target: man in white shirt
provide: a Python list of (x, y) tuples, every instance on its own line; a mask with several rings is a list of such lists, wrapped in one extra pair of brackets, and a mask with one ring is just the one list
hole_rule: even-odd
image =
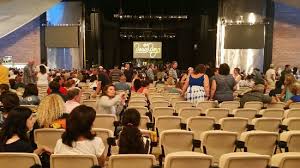
[(64, 113), (71, 113), (71, 111), (75, 108), (80, 105), (80, 99), (82, 94), (80, 89), (75, 87), (70, 89), (67, 92), (67, 97), (68, 99), (65, 104), (66, 112)]
[(266, 78), (268, 85), (269, 88), (271, 89), (275, 88), (275, 84), (276, 72), (274, 68), (274, 64), (271, 64), (269, 69), (267, 70), (266, 74)]
[(178, 81), (178, 75), (176, 70), (178, 66), (178, 63), (175, 61), (173, 61), (172, 64), (172, 66), (169, 71), (169, 76), (173, 77), (174, 79), (174, 80)]

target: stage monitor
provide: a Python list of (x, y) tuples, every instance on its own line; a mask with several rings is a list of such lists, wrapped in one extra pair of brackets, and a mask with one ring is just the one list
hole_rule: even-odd
[(260, 24), (256, 24), (258, 25), (227, 25), (225, 29), (225, 44), (224, 48), (227, 49), (260, 49), (264, 48), (264, 25)]
[(134, 41), (133, 44), (133, 58), (138, 59), (161, 59), (162, 57), (162, 42), (140, 41)]
[(79, 27), (77, 26), (55, 26), (51, 27), (46, 27), (45, 32), (45, 39), (46, 47), (51, 48), (78, 48), (79, 46)]

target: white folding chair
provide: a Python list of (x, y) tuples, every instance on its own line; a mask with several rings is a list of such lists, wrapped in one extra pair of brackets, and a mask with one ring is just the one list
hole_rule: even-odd
[(220, 119), (228, 117), (229, 113), (230, 110), (225, 108), (211, 108), (209, 109), (208, 109), (204, 112), (205, 116), (210, 117), (214, 117), (216, 120), (217, 123)]
[(238, 133), (239, 136), (241, 133), (246, 131), (247, 130), (248, 120), (247, 118), (232, 117), (228, 117), (226, 118), (221, 118), (219, 122), (221, 126), (221, 130), (227, 131), (234, 132)]
[(300, 162), (300, 153), (298, 152), (286, 152), (288, 153), (283, 153), (277, 154), (273, 156), (272, 155), (271, 162), (271, 168), (299, 168)]
[(238, 101), (226, 101), (222, 102), (219, 106), (221, 108), (226, 108), (230, 110), (232, 112), (234, 110), (239, 108), (240, 106), (240, 102)]
[(50, 168), (90, 168), (94, 166), (98, 165), (98, 161), (95, 155), (68, 155), (56, 154), (52, 154), (50, 157)]
[(185, 108), (181, 108), (179, 111), (179, 116), (182, 117), (183, 121), (181, 122), (186, 123), (188, 118), (193, 117), (201, 116), (200, 115), (202, 112), (202, 110), (198, 108), (190, 107), (183, 107)]
[(33, 153), (14, 153), (0, 152), (0, 163), (1, 167), (6, 168), (28, 168), (34, 165), (41, 165), (41, 162), (38, 156), (39, 155), (37, 155)]
[(198, 117), (192, 117), (187, 120), (187, 130), (189, 130), (193, 132), (194, 133), (194, 137), (195, 139), (200, 140), (200, 136), (202, 132), (213, 130), (214, 130), (215, 118), (211, 117), (204, 117), (200, 116)]
[(258, 101), (249, 101), (251, 102), (247, 102), (244, 104), (244, 108), (253, 108), (259, 110), (261, 110), (263, 106), (263, 103)]
[(267, 108), (269, 109), (264, 109), (259, 112), (260, 115), (262, 115), (262, 117), (278, 118), (280, 118), (280, 119), (284, 117), (284, 111), (283, 109), (275, 108)]
[(179, 102), (175, 102), (174, 106), (175, 104), (174, 108), (176, 113), (179, 113), (180, 109), (187, 107), (193, 107), (193, 104), (191, 102), (183, 101), (177, 101)]
[(282, 143), (279, 143), (280, 148), (284, 148), (285, 150), (285, 152), (300, 152), (300, 131), (286, 131), (288, 132), (284, 132), (280, 134), (280, 142)]
[(293, 108), (295, 109), (290, 109), (285, 111), (284, 118), (296, 117), (300, 117), (300, 108)]
[(34, 137), (35, 143), (39, 146), (46, 146), (53, 150), (54, 150), (55, 147), (58, 140), (61, 139), (62, 134), (66, 131), (63, 129), (47, 128), (43, 128), (41, 129), (35, 129), (34, 132)]
[(220, 161), (219, 168), (264, 168), (268, 167), (269, 159), (270, 161), (270, 156), (265, 155), (261, 155), (253, 153), (243, 152), (237, 152), (235, 153), (231, 153), (225, 154), (221, 156)]
[(115, 131), (115, 127), (114, 122), (117, 121), (117, 117), (115, 115), (111, 114), (96, 114), (96, 117), (94, 122), (93, 125), (94, 128), (101, 128), (108, 129), (114, 132)]
[(281, 123), (281, 119), (279, 118), (257, 118), (252, 120), (252, 124), (254, 125), (254, 129), (256, 130), (272, 132), (279, 132), (279, 130)]
[(111, 154), (110, 147), (108, 140), (108, 138), (112, 138), (114, 135), (114, 134), (111, 130), (100, 128), (94, 128), (93, 127), (92, 132), (96, 134), (96, 136), (101, 138), (105, 146), (104, 156), (105, 154), (105, 156), (109, 156)]
[(218, 102), (214, 101), (201, 101), (203, 102), (198, 102), (196, 106), (197, 108), (201, 108), (204, 112), (205, 111), (210, 108), (216, 108), (218, 106)]
[(299, 130), (300, 132), (300, 117), (290, 117), (292, 118), (287, 118), (283, 120), (282, 125), (286, 127), (286, 130), (291, 130), (289, 131), (295, 130)]
[(114, 155), (110, 156), (109, 161), (108, 168), (134, 168), (132, 167), (141, 168), (151, 168), (154, 166), (155, 162), (155, 157), (154, 155), (144, 154), (123, 154), (119, 155)]
[(162, 131), (173, 129), (179, 129), (180, 131), (181, 127), (180, 124), (182, 119), (181, 117), (173, 116), (161, 116), (156, 118), (155, 126), (156, 130), (158, 133), (158, 135), (160, 135)]
[(300, 103), (296, 102), (295, 103), (291, 103), (289, 106), (290, 109), (299, 108), (300, 108)]
[(233, 110), (233, 113), (231, 113), (235, 116), (233, 117), (239, 117), (246, 118), (248, 119), (248, 123), (251, 123), (252, 121), (255, 117), (258, 112), (258, 110), (256, 109), (242, 108), (244, 109), (239, 109)]

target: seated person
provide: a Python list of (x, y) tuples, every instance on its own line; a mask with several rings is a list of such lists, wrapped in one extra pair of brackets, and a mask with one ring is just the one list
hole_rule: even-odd
[(6, 119), (8, 115), (9, 111), (10, 111), (14, 108), (19, 106), (20, 104), (19, 98), (16, 93), (8, 91), (4, 91), (0, 96), (0, 101), (2, 104), (1, 112), (0, 117), (0, 127)]
[(53, 81), (49, 83), (49, 87), (47, 91), (48, 95), (49, 94), (53, 93), (53, 89), (52, 91), (53, 88), (51, 88), (50, 84), (54, 82), (58, 83), (59, 86), (58, 89), (54, 88), (56, 89), (55, 92), (60, 93), (60, 94), (65, 96), (67, 94), (67, 90), (64, 86), (63, 88), (64, 80), (64, 78), (60, 76), (56, 76), (53, 80)]
[(126, 82), (126, 77), (127, 76), (124, 75), (120, 76), (119, 80), (120, 81), (114, 84), (116, 89), (116, 91), (123, 90), (124, 91), (128, 91), (129, 92), (130, 91), (130, 87)]
[(0, 95), (4, 92), (9, 91), (9, 85), (7, 84), (0, 84)]
[(104, 155), (105, 147), (103, 142), (101, 138), (97, 137), (91, 132), (92, 128), (96, 116), (96, 112), (93, 108), (84, 105), (80, 105), (72, 110), (72, 111), (67, 122), (67, 126), (66, 130), (63, 134), (61, 139), (58, 140), (54, 150), (54, 154), (79, 154), (77, 155), (84, 154), (90, 154), (95, 155), (98, 159), (99, 165), (103, 166), (105, 160)]
[(300, 82), (296, 81), (298, 82), (295, 82), (292, 86), (291, 91), (294, 95), (295, 96), (291, 97), (291, 99), (286, 102), (286, 107), (289, 107), (289, 105), (295, 102), (300, 102)]
[(121, 121), (122, 121), (122, 130), (121, 130), (118, 142), (119, 150), (119, 154), (145, 154), (146, 152), (142, 134), (138, 127), (139, 127), (140, 123), (140, 113), (135, 109), (129, 109), (125, 111)]
[(244, 107), (244, 104), (247, 102), (253, 101), (257, 101), (265, 103), (276, 103), (277, 101), (275, 97), (270, 97), (269, 95), (265, 95), (264, 92), (265, 86), (261, 84), (258, 84), (254, 86), (252, 90), (248, 92), (243, 95), (240, 101), (241, 105), (241, 107)]
[(38, 96), (38, 89), (36, 85), (34, 84), (29, 84), (25, 86), (25, 90), (22, 97), (24, 98), (20, 101), (21, 106), (22, 105), (39, 105), (40, 101), (39, 97)]
[(281, 85), (282, 87), (281, 81), (276, 81), (275, 85), (275, 89), (272, 89), (269, 94), (269, 96), (276, 97), (276, 95), (280, 95), (282, 92), (282, 90)]
[(0, 133), (0, 152), (19, 152), (40, 154), (44, 152), (51, 153), (52, 153), (52, 150), (45, 146), (41, 146), (36, 149), (34, 149), (27, 134), (27, 133), (33, 129), (33, 126), (35, 122), (35, 120), (30, 109), (25, 107), (18, 107), (13, 109), (9, 112), (9, 113), (6, 120), (5, 121)]
[(66, 112), (67, 113), (69, 114), (74, 108), (80, 105), (80, 101), (82, 93), (80, 89), (75, 87), (73, 88), (68, 89), (67, 95), (67, 99), (68, 99), (65, 104)]
[(61, 96), (61, 98), (65, 101), (67, 100), (66, 95), (65, 97), (65, 93), (64, 95), (60, 90), (62, 89), (60, 89), (61, 87), (58, 82), (54, 81), (53, 81), (49, 83), (50, 94), (56, 94), (60, 96)]

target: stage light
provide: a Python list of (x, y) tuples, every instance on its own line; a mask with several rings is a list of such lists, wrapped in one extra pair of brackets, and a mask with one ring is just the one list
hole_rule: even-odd
[(254, 13), (250, 13), (248, 16), (248, 23), (250, 23), (252, 25), (256, 23), (256, 17)]

